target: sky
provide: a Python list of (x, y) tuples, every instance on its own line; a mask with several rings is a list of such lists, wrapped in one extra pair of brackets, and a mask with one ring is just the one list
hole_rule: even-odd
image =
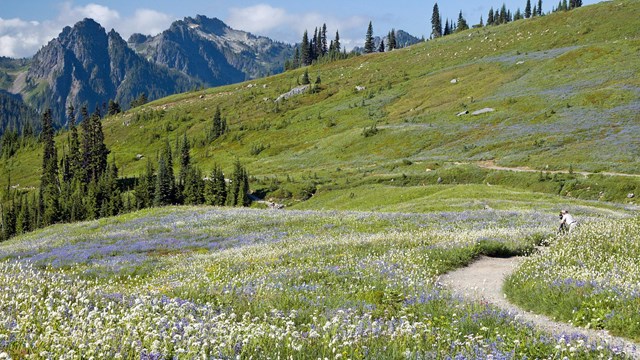
[[(326, 23), (329, 39), (334, 38), (336, 30), (340, 32), (341, 44), (348, 49), (363, 45), (368, 23), (372, 22), (375, 36), (384, 36), (392, 29), (403, 30), (415, 36), (428, 38), (430, 34), (430, 21), (435, 0), (419, 1), (415, 0), (375, 1), (356, 1), (337, 0), (307, 1), (296, 0), (286, 1), (262, 0), (98, 0), (89, 1), (79, 0), (0, 0), (0, 56), (19, 58), (33, 56), (39, 49), (60, 33), (62, 29), (88, 17), (97, 21), (108, 31), (113, 28), (126, 40), (133, 33), (156, 35), (169, 27), (172, 22), (189, 16), (202, 15), (219, 18), (234, 29), (248, 31), (256, 35), (267, 36), (275, 40), (291, 43), (299, 42), (305, 29), (312, 33), (316, 27)], [(443, 21), (448, 18), (456, 21), (460, 10), (470, 26), (479, 22), (481, 16), (485, 21), (490, 8), (500, 8), (504, 1), (509, 10), (524, 9), (527, 0), (440, 0), (438, 4)], [(543, 9), (546, 13), (558, 4), (557, 0), (543, 0)], [(585, 0), (584, 5), (596, 3), (600, 0)], [(537, 0), (532, 0), (532, 4), (537, 4)]]

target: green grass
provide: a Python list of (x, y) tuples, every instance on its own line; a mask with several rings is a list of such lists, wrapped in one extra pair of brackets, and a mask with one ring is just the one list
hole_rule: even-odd
[(622, 336), (640, 341), (640, 290), (638, 281), (640, 258), (640, 247), (639, 236), (640, 220), (636, 218), (616, 221), (611, 220), (581, 225), (574, 234), (552, 240), (549, 249), (526, 260), (522, 266), (507, 279), (504, 290), (511, 300), (529, 310), (550, 315), (562, 321), (589, 328), (605, 329), (616, 335)]

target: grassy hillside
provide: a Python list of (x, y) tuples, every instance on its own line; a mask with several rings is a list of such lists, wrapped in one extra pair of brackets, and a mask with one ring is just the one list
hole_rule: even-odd
[[(636, 59), (640, 46), (640, 31), (635, 20), (640, 16), (639, 1), (613, 1), (499, 26), (470, 30), (389, 53), (370, 55), (307, 68), (313, 81), (318, 75), (322, 80), (317, 92), (300, 95), (276, 104), (273, 99), (295, 87), (305, 69), (246, 83), (168, 97), (104, 121), (106, 139), (124, 177), (142, 174), (146, 162), (135, 160), (138, 154), (155, 159), (158, 149), (167, 138), (173, 144), (186, 132), (196, 146), (192, 151), (194, 161), (208, 172), (216, 161), (230, 172), (232, 162), (239, 157), (255, 178), (251, 187), (264, 193), (304, 198), (308, 187), (321, 191), (403, 180), (404, 185), (435, 184), (438, 178), (447, 183), (499, 184), (510, 187), (596, 199), (623, 201), (627, 193), (640, 191), (639, 178), (613, 179), (603, 176), (588, 179), (575, 175), (509, 174), (477, 168), (479, 161), (491, 160), (504, 167), (526, 166), (538, 170), (610, 171), (640, 174), (640, 143), (636, 140), (640, 129), (640, 62)], [(38, 183), (40, 153), (30, 150), (0, 164), (0, 181), (5, 184), (10, 171), (13, 185), (32, 186)], [(229, 133), (210, 144), (204, 139), (218, 105), (231, 128)], [(491, 107), (494, 111), (480, 115), (455, 116), (464, 111), (472, 112)], [(364, 137), (363, 129), (375, 126), (377, 133)], [(56, 141), (60, 146), (66, 137), (63, 133)]]

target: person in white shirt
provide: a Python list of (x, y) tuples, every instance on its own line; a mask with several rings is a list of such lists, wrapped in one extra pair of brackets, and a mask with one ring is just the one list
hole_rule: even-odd
[(577, 222), (573, 217), (567, 210), (562, 210), (560, 213), (560, 224), (559, 233), (566, 233), (564, 232), (572, 233), (575, 228), (577, 224)]

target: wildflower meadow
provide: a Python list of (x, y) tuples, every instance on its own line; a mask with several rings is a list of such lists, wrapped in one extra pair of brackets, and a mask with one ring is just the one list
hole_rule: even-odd
[[(578, 334), (551, 335), (540, 331), (483, 302), (469, 302), (454, 295), (437, 283), (438, 275), (471, 262), (479, 254), (530, 254), (536, 245), (552, 238), (555, 215), (530, 211), (485, 210), (423, 214), (299, 211), (274, 211), (204, 207), (171, 207), (151, 209), (112, 218), (47, 228), (0, 244), (0, 359), (458, 359), (580, 359), (623, 358), (616, 349), (602, 343), (591, 343)], [(629, 275), (632, 263), (612, 262), (598, 273), (617, 278), (597, 282), (607, 289), (619, 289), (625, 299), (638, 299), (637, 270)], [(516, 278), (525, 277), (528, 269), (544, 260), (542, 254), (531, 259)], [(549, 249), (558, 257), (572, 253), (558, 242)], [(574, 281), (590, 280), (586, 272), (570, 277)], [(620, 226), (627, 226), (632, 233), (639, 223), (622, 221)], [(635, 289), (625, 286), (635, 280)], [(593, 285), (594, 294), (602, 289)], [(568, 269), (562, 279), (570, 278)]]
[(506, 289), (508, 294), (518, 303), (528, 308), (554, 316), (567, 322), (586, 327), (609, 330), (615, 334), (640, 341), (640, 218), (612, 221), (600, 221), (584, 225), (573, 234), (555, 239), (548, 249), (528, 259), (507, 282)]

